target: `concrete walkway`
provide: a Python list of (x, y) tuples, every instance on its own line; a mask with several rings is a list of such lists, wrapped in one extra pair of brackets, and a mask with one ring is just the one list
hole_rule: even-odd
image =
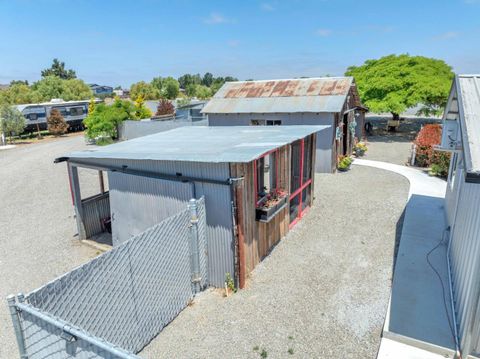
[[(450, 301), (446, 260), (447, 241), (444, 237), (446, 225), (444, 213), (444, 198), (446, 182), (438, 178), (432, 177), (417, 169), (381, 162), (356, 159), (353, 164), (389, 170), (404, 176), (410, 181), (409, 200), (405, 209), (404, 219), (393, 279), (390, 302), (386, 317), (378, 358), (382, 359), (391, 358), (425, 358), (425, 350), (429, 353), (428, 358), (437, 358), (453, 357), (454, 343), (451, 327)], [(442, 284), (436, 273), (428, 263), (428, 258), (442, 280)]]

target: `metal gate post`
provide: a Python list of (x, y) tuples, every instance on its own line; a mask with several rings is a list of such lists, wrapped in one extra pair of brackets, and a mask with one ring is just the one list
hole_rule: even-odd
[(21, 325), (19, 316), (19, 312), (16, 306), (16, 300), (14, 295), (9, 295), (7, 298), (8, 305), (14, 329), (18, 347), (21, 359), (28, 359), (25, 346), (25, 342)]
[(190, 211), (190, 248), (191, 270), (192, 274), (191, 278), (192, 284), (192, 289), (195, 294), (200, 291), (201, 274), (200, 271), (199, 245), (198, 222), (198, 218), (197, 203), (196, 199), (191, 199), (189, 202), (188, 207)]

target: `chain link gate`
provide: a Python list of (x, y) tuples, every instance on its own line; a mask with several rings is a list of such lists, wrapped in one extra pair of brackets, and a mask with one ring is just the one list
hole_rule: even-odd
[(208, 271), (205, 199), (191, 200), (187, 209), (163, 221), (120, 245), (25, 296), (10, 296), (8, 300), (21, 357), (32, 359), (76, 357), (80, 359), (87, 358), (139, 358), (133, 354), (138, 352), (186, 307), (196, 293), (206, 288), (208, 284)]

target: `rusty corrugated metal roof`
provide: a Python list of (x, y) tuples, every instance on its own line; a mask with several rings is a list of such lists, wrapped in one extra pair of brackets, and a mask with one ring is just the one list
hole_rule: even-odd
[(303, 79), (281, 80), (255, 81), (235, 82), (231, 82), (224, 85), (213, 98), (241, 98), (276, 97), (318, 96), (347, 95), (352, 79), (348, 77), (343, 78), (315, 78)]
[(229, 82), (224, 84), (204, 108), (202, 112), (207, 113), (272, 113), (317, 112), (340, 112), (353, 82), (353, 77), (328, 77), (326, 78), (314, 78), (279, 80), (249, 81)]

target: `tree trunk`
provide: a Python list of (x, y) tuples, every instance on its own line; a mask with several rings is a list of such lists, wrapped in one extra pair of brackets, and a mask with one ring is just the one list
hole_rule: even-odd
[(392, 117), (393, 121), (399, 121), (400, 119), (400, 115), (396, 113), (392, 113), (393, 119)]

